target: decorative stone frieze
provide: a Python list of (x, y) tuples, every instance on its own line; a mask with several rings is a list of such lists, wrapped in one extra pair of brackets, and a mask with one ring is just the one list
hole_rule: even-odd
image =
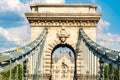
[(40, 26), (38, 27), (47, 26), (64, 26), (68, 27), (71, 26), (78, 27), (82, 26), (87, 27), (93, 27), (97, 25), (98, 21), (41, 21), (37, 20), (39, 21), (31, 21), (30, 23), (31, 27), (33, 27)]

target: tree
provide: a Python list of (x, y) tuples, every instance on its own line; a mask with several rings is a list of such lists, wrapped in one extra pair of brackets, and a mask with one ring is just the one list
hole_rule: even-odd
[[(17, 68), (18, 66), (18, 79), (21, 80), (22, 80), (22, 67), (23, 66), (19, 65), (11, 70), (11, 78), (14, 80), (16, 79), (17, 75)], [(2, 80), (9, 80), (10, 76), (10, 71), (10, 70), (3, 73), (2, 74)]]
[[(104, 76), (105, 80), (112, 80), (110, 78), (111, 76), (113, 80), (119, 80), (119, 70), (118, 70), (114, 68), (112, 68), (108, 65), (107, 64), (104, 68)], [(111, 71), (112, 69), (112, 73), (111, 75)]]

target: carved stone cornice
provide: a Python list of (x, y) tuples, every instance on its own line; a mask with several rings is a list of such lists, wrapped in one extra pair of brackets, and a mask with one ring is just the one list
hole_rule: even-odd
[(27, 13), (25, 14), (31, 25), (31, 27), (36, 26), (62, 26), (60, 25), (65, 26), (96, 26), (96, 25), (99, 20), (101, 16), (101, 14), (95, 13)]
[(97, 25), (98, 21), (99, 20), (92, 20), (84, 21), (86, 20), (80, 21), (82, 20), (78, 21), (80, 20), (72, 20), (74, 21), (70, 20), (72, 21), (65, 20), (67, 21), (63, 21), (59, 20), (60, 21), (56, 20), (45, 21), (35, 20), (31, 20), (30, 23), (31, 27), (37, 26), (35, 27), (39, 26), (38, 27), (42, 26), (41, 27), (45, 26), (49, 27), (47, 26), (51, 27), (55, 26), (53, 27), (58, 26), (63, 26), (67, 27), (71, 26), (78, 27), (82, 26), (87, 27), (95, 27)]
[(28, 17), (49, 17), (62, 16), (68, 16), (66, 17), (70, 16), (68, 17), (79, 16), (79, 17), (88, 16), (86, 17), (91, 16), (100, 17), (102, 15), (98, 13), (26, 13), (24, 14)]
[(40, 21), (45, 20), (66, 20), (64, 21), (69, 20), (99, 20), (101, 18), (99, 17), (61, 17), (63, 16), (59, 17), (60, 16), (56, 17), (28, 17), (26, 18), (30, 21), (31, 20), (42, 20)]

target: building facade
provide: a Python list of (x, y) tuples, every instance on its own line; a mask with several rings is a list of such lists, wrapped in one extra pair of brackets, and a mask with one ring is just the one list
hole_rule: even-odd
[[(52, 66), (52, 80), (73, 80), (74, 74), (74, 67), (75, 69), (74, 65), (74, 61), (69, 57), (65, 55), (62, 56), (56, 60), (53, 61)], [(64, 53), (63, 52), (63, 54), (64, 54)]]

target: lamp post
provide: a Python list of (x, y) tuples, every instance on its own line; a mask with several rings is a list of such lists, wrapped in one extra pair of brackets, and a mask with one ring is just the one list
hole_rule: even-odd
[(113, 74), (110, 74), (109, 78), (110, 76), (110, 80), (113, 80)]
[(89, 71), (87, 69), (86, 74), (87, 80), (88, 80), (89, 75)]
[(102, 59), (100, 58), (99, 62), (100, 64), (100, 80), (104, 80), (104, 70), (103, 72), (104, 67), (104, 63)]
[(112, 64), (109, 64), (110, 68), (110, 77), (109, 75), (110, 80), (113, 80), (113, 73)]

